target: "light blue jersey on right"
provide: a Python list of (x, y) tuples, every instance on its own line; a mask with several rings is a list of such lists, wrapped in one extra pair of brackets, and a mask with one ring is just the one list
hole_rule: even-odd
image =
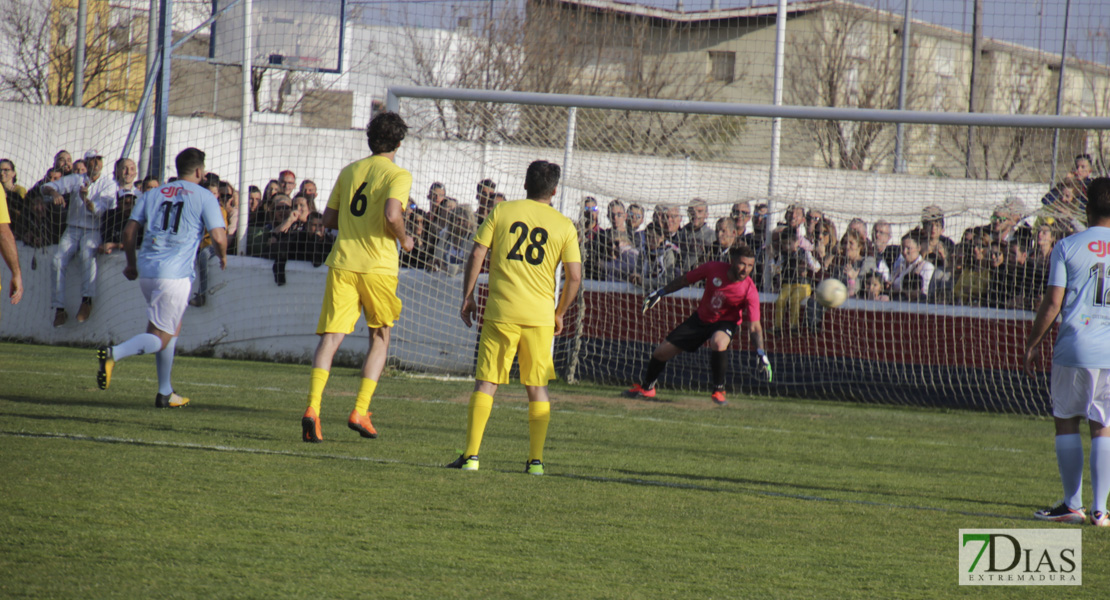
[(1068, 237), (1057, 243), (1050, 257), (1050, 271), (1047, 285), (1066, 289), (1061, 321), (1054, 349), (1053, 364), (1064, 366), (1094, 369), (1110, 368), (1110, 280), (1110, 227), (1091, 227), (1085, 231)]
[(138, 270), (141, 278), (179, 279), (193, 279), (195, 258), (198, 246), (206, 231), (225, 226), (218, 202), (210, 191), (194, 183), (179, 180), (148, 191), (135, 204), (130, 219), (140, 223), (144, 230), (142, 247), (138, 251)]

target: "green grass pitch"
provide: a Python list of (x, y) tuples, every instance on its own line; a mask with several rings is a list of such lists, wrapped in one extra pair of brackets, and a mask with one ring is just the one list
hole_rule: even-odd
[(393, 375), (384, 377), (371, 408), (380, 438), (364, 440), (344, 426), (358, 383), (355, 369), (336, 368), (324, 397), (322, 445), (300, 442), (300, 422), (309, 376), (308, 366), (178, 357), (174, 385), (193, 402), (182, 410), (155, 410), (154, 358), (137, 357), (118, 363), (110, 391), (97, 391), (92, 350), (3, 343), (0, 351), (0, 598), (798, 598), (1095, 597), (1110, 589), (1110, 531), (1083, 526), (1084, 584), (1081, 588), (962, 588), (957, 585), (958, 529), (1062, 527), (1033, 521), (1030, 512), (1060, 497), (1050, 420), (1031, 417), (732, 396), (728, 408), (716, 408), (703, 396), (662, 390), (669, 403), (619, 400), (616, 388), (555, 385), (544, 478), (524, 475), (528, 440), (526, 398), (520, 385), (502, 386), (488, 425), (477, 474), (441, 468), (462, 450), (470, 383)]

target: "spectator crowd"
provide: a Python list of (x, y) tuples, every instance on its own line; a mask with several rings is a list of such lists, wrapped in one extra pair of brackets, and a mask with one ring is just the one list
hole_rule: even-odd
[[(655, 204), (649, 211), (640, 203), (613, 199), (602, 208), (594, 197), (585, 197), (578, 225), (586, 279), (627, 282), (650, 291), (708, 260), (726, 260), (729, 247), (743, 243), (757, 252), (757, 267), (753, 277), (760, 288), (778, 294), (773, 332), (799, 331), (801, 307), (822, 279), (837, 278), (846, 285), (850, 298), (878, 301), (923, 302), (1034, 310), (1046, 283), (1049, 256), (1056, 241), (1085, 228), (1086, 187), (1094, 176), (1091, 156), (1079, 155), (1072, 170), (1041, 199), (1042, 207), (1034, 213), (1018, 198), (1009, 198), (995, 207), (988, 222), (967, 228), (955, 241), (947, 235), (945, 214), (938, 206), (923, 207), (919, 222), (895, 241), (890, 222), (851, 218), (843, 229), (820, 209), (790, 204), (767, 238), (768, 205), (740, 201), (731, 205), (728, 216), (710, 220), (708, 203), (698, 198), (679, 204)], [(139, 195), (160, 185), (154, 178), (139, 179), (135, 162), (124, 158), (109, 164), (93, 149), (76, 160), (64, 149), (29, 190), (20, 184), (14, 162), (0, 158), (0, 181), (6, 193), (15, 240), (33, 249), (53, 246), (51, 300), (56, 328), (69, 321), (68, 307), (77, 306), (76, 321), (87, 321), (95, 303), (97, 256), (122, 251), (122, 230)], [(240, 236), (245, 236), (246, 255), (273, 260), (274, 283), (285, 286), (289, 260), (322, 265), (335, 239), (317, 208), (317, 185), (286, 169), (264, 185), (247, 189), (249, 226), (239, 228), (239, 191), (211, 172), (204, 184), (219, 201), (233, 254)], [(427, 191), (427, 211), (409, 198), (405, 221), (416, 242), (413, 252), (402, 254), (402, 267), (452, 275), (461, 273), (474, 233), (495, 205), (506, 199), (492, 179), (478, 181), (472, 206), (449, 196), (445, 184), (433, 183)], [(197, 253), (195, 293), (189, 304), (203, 307), (208, 295), (208, 264), (215, 254), (207, 238)], [(65, 298), (66, 276), (71, 261), (77, 265), (81, 282), (81, 300)], [(609, 227), (601, 228), (602, 209)]]

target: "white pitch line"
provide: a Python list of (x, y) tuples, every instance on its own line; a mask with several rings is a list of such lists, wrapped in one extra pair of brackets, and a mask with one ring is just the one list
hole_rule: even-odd
[[(956, 514), (970, 516), (1008, 519), (1021, 521), (1034, 520), (1030, 517), (992, 513), (976, 512), (929, 506), (907, 505), (865, 500), (834, 498), (804, 494), (794, 494), (741, 487), (737, 488), (662, 481), (634, 477), (622, 478), (561, 473), (549, 473), (554, 477), (606, 483), (614, 483), (666, 488), (754, 495), (814, 502), (822, 502)], [(221, 445), (210, 445), (185, 442), (172, 442), (161, 440), (146, 440), (109, 436), (92, 436), (51, 432), (0, 431), (0, 435), (33, 439), (49, 439), (103, 443), (178, 448), (182, 449), (317, 459), (328, 459), (437, 468), (443, 468), (442, 464), (417, 463), (384, 458), (277, 450)], [(509, 471), (494, 470), (505, 474)]]

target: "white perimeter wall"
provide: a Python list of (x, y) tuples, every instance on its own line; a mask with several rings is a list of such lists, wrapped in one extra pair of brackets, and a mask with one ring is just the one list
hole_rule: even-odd
[[(783, 168), (776, 188), (781, 196), (775, 212), (779, 214), (786, 203), (797, 202), (824, 209), (837, 219), (841, 231), (851, 217), (859, 216), (870, 222), (882, 217), (896, 223), (895, 233), (915, 224), (924, 205), (939, 205), (949, 214), (947, 230), (953, 237), (966, 227), (986, 223), (991, 209), (1012, 195), (1021, 198), (1031, 213), (1047, 189), (1046, 185), (993, 181), (965, 180), (805, 168)], [(568, 216), (579, 216), (582, 196), (593, 195), (603, 203), (615, 197), (651, 205), (662, 202), (684, 204), (696, 196), (720, 205), (711, 207), (711, 216), (726, 216), (729, 203), (741, 199), (759, 201), (767, 195), (768, 166), (693, 162), (682, 159), (586, 152), (574, 152), (561, 196)], [(133, 115), (119, 112), (0, 102), (0, 156), (16, 161), (20, 183), (28, 187), (43, 176), (57, 150), (65, 148), (78, 157), (91, 148), (112, 160), (121, 154)], [(432, 182), (440, 180), (461, 203), (474, 204), (475, 183), (486, 177), (493, 178), (510, 198), (523, 196), (523, 172), (531, 160), (544, 159), (563, 164), (563, 149), (544, 149), (496, 144), (487, 147), (467, 142), (410, 139), (405, 142), (396, 160), (414, 174), (413, 198), (426, 209), (425, 193)], [(261, 186), (287, 168), (318, 183), (321, 209), (342, 166), (369, 153), (362, 130), (320, 130), (280, 124), (253, 124), (249, 131), (245, 166), (249, 182)], [(169, 121), (168, 162), (183, 148), (193, 145), (207, 152), (209, 170), (236, 184), (239, 178), (239, 122), (207, 118), (172, 117)], [(138, 160), (137, 143), (130, 158)]]

